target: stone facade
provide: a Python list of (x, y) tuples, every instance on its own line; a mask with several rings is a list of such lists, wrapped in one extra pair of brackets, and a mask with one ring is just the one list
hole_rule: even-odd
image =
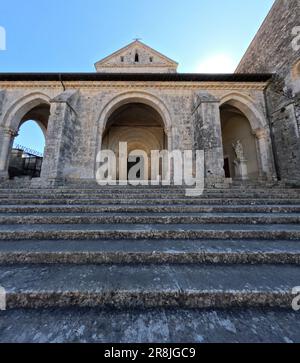
[[(263, 92), (266, 82), (235, 83), (217, 82), (198, 82), (114, 82), (64, 82), (65, 91), (59, 82), (16, 82), (0, 82), (0, 87), (5, 89), (5, 100), (2, 106), (1, 125), (0, 134), (3, 141), (1, 142), (2, 176), (7, 176), (7, 161), (13, 138), (18, 130), (18, 123), (30, 107), (34, 107), (39, 102), (47, 102), (50, 106), (50, 114), (47, 130), (45, 155), (42, 172), (42, 179), (49, 181), (60, 179), (94, 179), (96, 151), (101, 150), (102, 138), (109, 115), (121, 105), (139, 102), (148, 105), (158, 111), (162, 118), (169, 149), (189, 150), (203, 147), (206, 152), (207, 168), (207, 176), (218, 177), (223, 177), (223, 159), (219, 107), (224, 103), (231, 101), (240, 102), (247, 109), (253, 120), (253, 132), (257, 129), (263, 129), (268, 136), (268, 125), (265, 108)], [(271, 160), (267, 176), (272, 177), (274, 173)], [(269, 142), (267, 137), (265, 149), (271, 154)]]
[[(205, 150), (205, 174), (207, 183), (211, 185), (224, 185), (225, 177), (235, 179), (235, 159), (232, 145), (240, 140), (245, 152), (245, 169), (250, 171), (245, 178), (275, 181), (280, 178), (287, 182), (298, 183), (300, 166), (299, 117), (300, 111), (299, 94), (297, 86), (299, 51), (293, 51), (291, 34), (298, 21), (299, 4), (297, 0), (287, 2), (278, 0), (265, 21), (238, 68), (236, 74), (220, 75), (180, 74), (176, 72), (178, 64), (139, 41), (134, 42), (110, 56), (96, 63), (96, 73), (84, 74), (0, 74), (0, 177), (8, 178), (8, 163), (13, 140), (22, 124), (32, 116), (45, 128), (46, 146), (41, 178), (34, 182), (47, 183), (94, 179), (97, 153), (108, 144), (107, 135), (113, 135), (114, 140), (122, 139), (131, 126), (130, 122), (126, 124), (127, 131), (116, 128), (108, 133), (112, 116), (127, 105), (132, 107), (136, 104), (146, 105), (159, 115), (161, 129), (154, 131), (157, 125), (137, 122), (137, 129), (130, 135), (132, 144), (145, 145), (145, 150), (149, 150), (146, 129), (148, 125), (148, 135), (157, 136), (158, 143), (171, 150)], [(224, 166), (226, 159), (229, 164), (226, 171)]]
[(300, 4), (298, 0), (277, 0), (242, 60), (237, 70), (238, 73), (260, 72), (273, 73), (274, 75), (265, 92), (266, 96), (266, 102), (273, 141), (275, 159), (277, 167), (278, 177), (290, 183), (299, 184), (300, 176), (300, 148), (299, 129), (300, 121), (299, 117), (300, 93), (300, 74), (299, 70), (300, 52)]

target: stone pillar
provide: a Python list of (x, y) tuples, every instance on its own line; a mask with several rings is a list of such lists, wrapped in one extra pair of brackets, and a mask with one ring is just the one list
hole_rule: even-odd
[(3, 179), (7, 179), (8, 177), (9, 158), (11, 149), (13, 144), (14, 138), (18, 135), (17, 131), (9, 128), (3, 127), (1, 127), (0, 130), (0, 178)]
[(195, 135), (194, 137), (195, 141), (194, 146), (195, 150), (204, 150), (205, 160), (205, 171), (206, 185), (211, 186), (216, 186), (224, 183), (225, 179), (223, 147), (221, 125), (219, 104), (219, 100), (213, 96), (205, 92), (199, 92), (194, 99), (194, 123)]
[(253, 133), (256, 138), (257, 150), (258, 157), (260, 176), (263, 177), (271, 178), (273, 173), (272, 174), (272, 170), (270, 154), (269, 150), (268, 133), (265, 129), (261, 128), (254, 130)]
[(80, 131), (77, 124), (77, 115), (75, 110), (79, 95), (78, 91), (71, 90), (63, 92), (63, 93), (51, 100), (51, 107), (48, 125), (46, 142), (45, 153), (42, 169), (40, 182), (46, 184), (53, 184), (63, 182), (68, 178), (68, 170), (70, 161), (72, 157), (72, 153), (77, 145), (78, 141), (75, 133)]

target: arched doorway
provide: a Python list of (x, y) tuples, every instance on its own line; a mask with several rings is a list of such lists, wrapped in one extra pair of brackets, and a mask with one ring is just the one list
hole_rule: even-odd
[(43, 159), (44, 150), (48, 125), (48, 121), (50, 114), (50, 106), (47, 102), (42, 102), (35, 106), (25, 113), (20, 119), (18, 123), (18, 127), (12, 138), (8, 156), (8, 174), (10, 179), (17, 177), (37, 178), (40, 177)]
[[(225, 176), (228, 178), (258, 179), (259, 175), (259, 156), (257, 150), (256, 138), (252, 130), (251, 124), (246, 116), (239, 108), (235, 107), (229, 103), (225, 103), (220, 107), (222, 134), (224, 157), (224, 162)], [(242, 154), (244, 160), (238, 160), (240, 155), (237, 155), (237, 151), (236, 145), (238, 144), (240, 149), (238, 153)], [(241, 171), (240, 167), (244, 167), (244, 171)]]
[[(168, 139), (166, 134), (163, 120), (159, 112), (149, 105), (139, 102), (125, 103), (113, 111), (107, 120), (105, 129), (102, 138), (102, 150), (110, 150), (114, 152), (117, 157), (117, 179), (124, 179), (119, 176), (122, 174), (119, 168), (119, 147), (120, 143), (127, 143), (127, 147), (128, 153), (138, 150), (142, 151), (143, 155), (147, 155), (148, 159), (148, 171), (147, 179), (151, 180), (151, 151), (157, 150), (159, 151), (168, 149)], [(134, 161), (127, 160), (127, 176), (132, 167), (144, 160), (142, 155)], [(144, 179), (139, 175), (135, 175), (139, 178)]]

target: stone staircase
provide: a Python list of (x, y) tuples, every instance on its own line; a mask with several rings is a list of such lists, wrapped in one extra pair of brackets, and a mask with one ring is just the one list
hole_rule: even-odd
[(250, 341), (300, 342), (300, 314), (292, 310), (293, 288), (300, 285), (300, 190), (277, 187), (270, 189), (256, 187), (251, 189), (235, 186), (230, 189), (207, 189), (202, 197), (188, 198), (181, 187), (121, 187), (71, 186), (51, 188), (8, 187), (4, 184), (0, 190), (0, 283), (7, 291), (7, 310), (0, 313), (0, 341), (39, 342), (79, 341), (100, 342), (220, 342)]

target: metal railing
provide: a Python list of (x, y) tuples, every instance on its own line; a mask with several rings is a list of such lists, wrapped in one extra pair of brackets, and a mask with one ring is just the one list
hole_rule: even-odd
[(9, 168), (9, 172), (10, 178), (21, 177), (25, 177), (25, 176), (33, 178), (39, 178), (41, 174), (41, 171), (43, 159), (43, 154), (32, 149), (31, 149), (18, 144), (14, 146), (13, 151), (19, 151), (23, 153), (19, 156), (17, 156), (11, 160), (11, 163)]

